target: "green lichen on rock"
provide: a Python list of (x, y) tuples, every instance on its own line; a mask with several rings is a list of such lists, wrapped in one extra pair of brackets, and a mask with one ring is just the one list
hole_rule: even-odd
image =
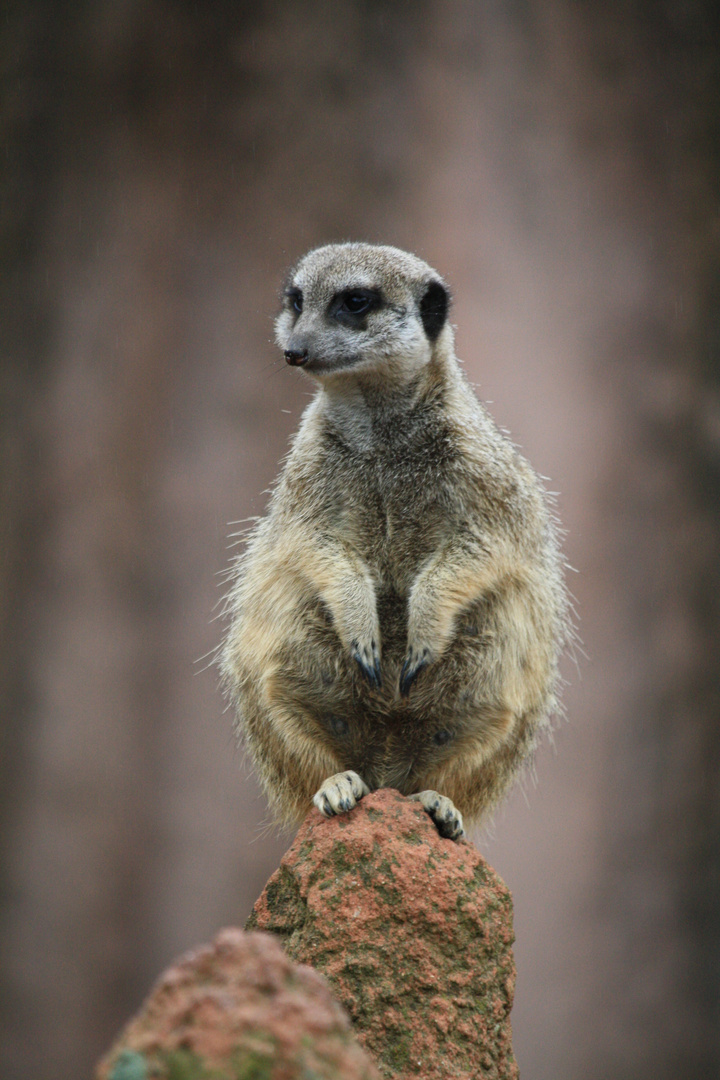
[(389, 1040), (380, 1060), (380, 1065), (387, 1075), (395, 1075), (407, 1069), (411, 1062), (411, 1053), (412, 1039), (409, 1031), (401, 1035), (395, 1035)]
[[(385, 1077), (433, 1080), (482, 1076), (495, 1080), (517, 1078), (509, 1018), (514, 989), (512, 903), (509, 891), (470, 843), (443, 840), (419, 804), (388, 790), (367, 795), (353, 812), (327, 821), (313, 811), (273, 879), (283, 877), (284, 889), (268, 888), (254, 908), (254, 924), (263, 929), (289, 928), (293, 911), (302, 911), (302, 924), (285, 933), (285, 951), (294, 961), (310, 965), (328, 978), (339, 1001), (347, 1008), (361, 1042), (370, 1051)], [(288, 876), (295, 879), (295, 892), (287, 884)]]
[[(250, 1050), (234, 1053), (224, 1065), (210, 1065), (193, 1051), (181, 1047), (170, 1051), (159, 1051), (148, 1058), (132, 1051), (122, 1051), (109, 1075), (109, 1080), (272, 1080), (277, 1074), (277, 1057), (273, 1052), (263, 1053)], [(131, 1069), (141, 1062), (143, 1072), (128, 1071), (128, 1065)]]
[[(268, 913), (272, 912), (276, 914), (272, 921), (272, 927), (265, 927), (283, 941), (292, 933), (302, 928), (306, 915), (306, 906), (301, 897), (296, 879), (282, 867), (272, 877), (266, 886)], [(258, 929), (258, 918), (254, 909), (245, 925), (246, 932)]]
[(108, 1080), (148, 1080), (148, 1064), (144, 1055), (135, 1051), (125, 1049), (119, 1053), (110, 1072)]
[[(180, 1048), (162, 1055), (161, 1074), (164, 1080), (209, 1080), (209, 1072), (204, 1063), (197, 1055), (183, 1048)], [(217, 1075), (211, 1080), (220, 1080)], [(229, 1080), (229, 1078), (223, 1078), (223, 1080)]]

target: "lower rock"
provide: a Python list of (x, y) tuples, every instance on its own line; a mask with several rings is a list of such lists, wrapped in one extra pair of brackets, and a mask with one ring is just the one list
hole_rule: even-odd
[(365, 1052), (357, 1045), (347, 1017), (333, 999), (325, 983), (314, 971), (291, 962), (269, 935), (230, 929), (221, 932), (210, 945), (190, 952), (162, 976), (138, 1015), (130, 1022), (110, 1052), (97, 1067), (96, 1080), (308, 1080), (378, 1080), (378, 1074)]

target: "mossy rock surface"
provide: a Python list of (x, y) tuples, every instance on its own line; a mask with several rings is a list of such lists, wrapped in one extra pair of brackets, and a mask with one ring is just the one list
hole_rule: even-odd
[(386, 1077), (461, 1080), (472, 1078), (517, 1078), (518, 1072), (512, 1050), (510, 1016), (515, 982), (511, 893), (471, 843), (443, 840), (423, 808), (394, 791), (384, 790), (365, 797), (353, 812), (327, 820), (313, 811), (252, 911), (248, 926), (273, 932), (282, 938), (287, 956), (322, 973), (349, 1014), (359, 1038)]

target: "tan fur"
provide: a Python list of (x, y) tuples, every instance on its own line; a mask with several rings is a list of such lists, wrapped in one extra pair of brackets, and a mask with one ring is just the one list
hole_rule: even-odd
[[(318, 249), (305, 256), (289, 279), (290, 291), (276, 325), (278, 344), (319, 382), (319, 391), (305, 413), (264, 518), (257, 524), (236, 564), (227, 605), (230, 624), (221, 657), (223, 679), (260, 777), (279, 819), (298, 821), (331, 775), (336, 786), (324, 812), (346, 809), (342, 793), (392, 785), (407, 794), (440, 792), (473, 821), (491, 809), (529, 758), (556, 705), (557, 662), (568, 635), (568, 608), (554, 523), (543, 488), (528, 464), (492, 422), (467, 383), (456, 359), (450, 322), (422, 317), (432, 283), (441, 297), (444, 283), (426, 263), (394, 248), (347, 243)], [(370, 290), (374, 300), (365, 317), (347, 311), (359, 302), (353, 290)], [(399, 693), (404, 676), (410, 691)], [(381, 670), (382, 686), (372, 685)]]

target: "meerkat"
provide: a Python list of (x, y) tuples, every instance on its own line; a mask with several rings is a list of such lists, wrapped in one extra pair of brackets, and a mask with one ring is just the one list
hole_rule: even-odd
[(275, 337), (288, 363), (306, 373), (317, 385), (270, 498), (267, 514), (254, 526), (234, 566), (226, 608), (230, 624), (219, 659), (225, 689), (237, 712), (237, 724), (278, 820), (297, 824), (314, 804), (325, 817), (350, 811), (367, 792), (388, 786), (419, 800), (446, 838), (463, 836), (463, 818), (476, 823), (493, 808), (531, 756), (557, 705), (558, 660), (569, 633), (568, 602), (554, 517), (541, 481), (478, 400), (455, 356), (448, 287), (422, 259), (390, 246), (348, 243), (319, 247), (302, 258), (288, 279)]

